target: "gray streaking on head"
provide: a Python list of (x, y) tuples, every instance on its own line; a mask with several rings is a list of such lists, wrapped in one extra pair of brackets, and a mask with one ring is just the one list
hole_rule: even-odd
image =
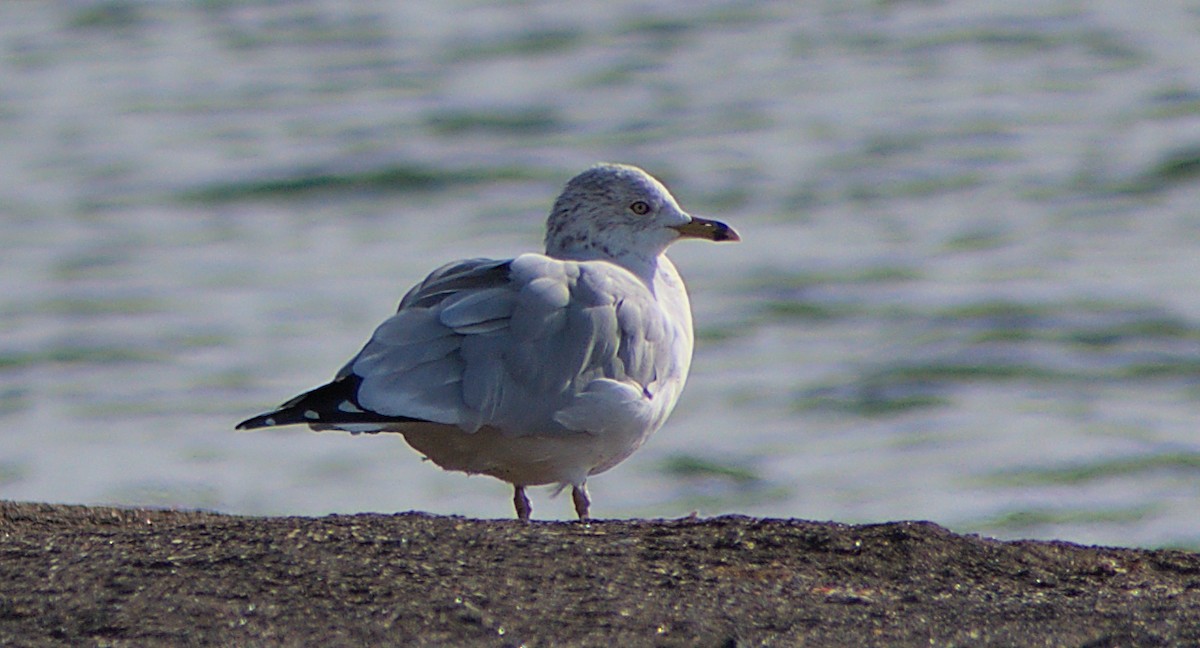
[(273, 411), (239, 423), (238, 430), (303, 423), (315, 430), (401, 433), (411, 446), (444, 469), (490, 475), (513, 484), (517, 518), (528, 520), (531, 510), (524, 487), (547, 484), (570, 485), (578, 518), (588, 519), (587, 477), (612, 468), (635, 452), (672, 412), (687, 377), (693, 350), (691, 311), (684, 284), (664, 251), (682, 237), (735, 242), (740, 237), (726, 224), (687, 215), (661, 183), (637, 167), (601, 163), (570, 179), (548, 217), (544, 254), (528, 253), (509, 260), (470, 259), (443, 265), (405, 295), (396, 314), (382, 323), (362, 350), (340, 370), (332, 382), (298, 396)]

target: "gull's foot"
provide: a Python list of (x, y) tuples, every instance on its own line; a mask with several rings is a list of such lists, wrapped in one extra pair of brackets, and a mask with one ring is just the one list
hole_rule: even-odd
[(579, 520), (586, 521), (590, 519), (589, 514), (590, 500), (586, 488), (586, 483), (572, 487), (572, 497), (575, 509)]
[(518, 519), (524, 522), (529, 522), (532, 509), (529, 501), (525, 493), (524, 486), (514, 485), (515, 492), (513, 500)]

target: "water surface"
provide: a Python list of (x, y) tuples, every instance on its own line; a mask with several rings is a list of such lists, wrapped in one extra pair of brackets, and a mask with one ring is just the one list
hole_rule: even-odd
[[(691, 286), (699, 339), (692, 379), (672, 420), (638, 455), (590, 484), (600, 517), (738, 513), (860, 522), (927, 518), (961, 531), (1115, 544), (1200, 546), (1200, 298), (1200, 216), (1200, 13), (1174, 5), (1147, 12), (1134, 3), (834, 2), (796, 3), (432, 3), (196, 2), (9, 3), (0, 12), (0, 421), (0, 498), (205, 508), (263, 514), (419, 510), (488, 517), (509, 517), (509, 487), (492, 479), (441, 473), (394, 438), (315, 434), (296, 429), (235, 434), (231, 425), (327, 379), (355, 351), (411, 284), (453, 257), (510, 255), (538, 247), (545, 211), (564, 180), (598, 159), (639, 164), (666, 181), (687, 209), (732, 223), (746, 239), (739, 246), (679, 245), (671, 252)], [(571, 505), (538, 492), (535, 516), (568, 518)]]

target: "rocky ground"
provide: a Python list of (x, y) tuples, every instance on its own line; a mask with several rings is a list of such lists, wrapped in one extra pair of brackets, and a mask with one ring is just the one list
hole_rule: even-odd
[(614, 645), (721, 646), (764, 645), (1025, 645), (1116, 646), (1200, 645), (1200, 555), (1184, 552), (1085, 547), (1061, 542), (1003, 542), (956, 534), (930, 523), (906, 522), (861, 526), (738, 517), (577, 523), (476, 520), (418, 514), (256, 518), (201, 512), (120, 509), (0, 502), (0, 645), (526, 645), (531, 646)]

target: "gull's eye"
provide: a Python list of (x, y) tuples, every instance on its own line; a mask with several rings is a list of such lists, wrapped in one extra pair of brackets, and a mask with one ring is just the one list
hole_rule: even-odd
[(651, 211), (650, 205), (644, 201), (636, 201), (631, 204), (629, 208), (635, 215), (645, 215)]

